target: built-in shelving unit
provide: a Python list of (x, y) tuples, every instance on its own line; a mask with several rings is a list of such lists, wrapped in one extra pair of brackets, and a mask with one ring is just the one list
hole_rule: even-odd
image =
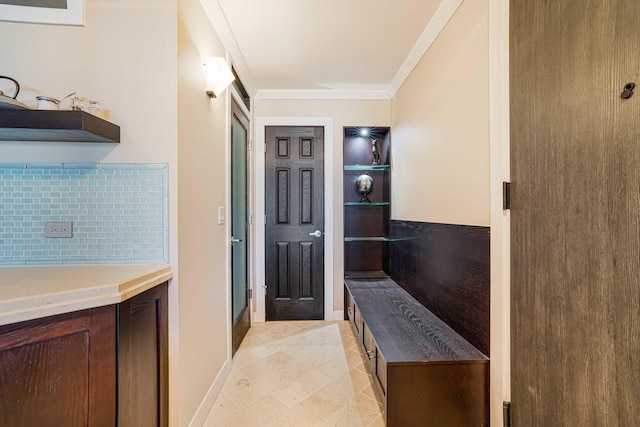
[(38, 141), (61, 142), (87, 142), (120, 143), (120, 127), (108, 121), (83, 111), (59, 111), (37, 110), (0, 110), (0, 141)]
[[(344, 224), (345, 270), (352, 272), (384, 271), (388, 243), (392, 240), (389, 236), (390, 198), (390, 161), (389, 157), (390, 131), (389, 127), (344, 127), (344, 155)], [(356, 191), (355, 183), (360, 175), (367, 175), (373, 179), (372, 191), (365, 198)], [(372, 147), (374, 139), (380, 164), (376, 164)]]

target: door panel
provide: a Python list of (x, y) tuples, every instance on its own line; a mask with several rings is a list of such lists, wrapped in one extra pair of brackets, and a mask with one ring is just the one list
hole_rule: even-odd
[(559, 2), (511, 0), (511, 48), (511, 175), (512, 181), (511, 238), (512, 412), (514, 426), (636, 426), (640, 413), (637, 397), (640, 393), (640, 239), (640, 95), (623, 101), (620, 96), (626, 82), (640, 83), (640, 3), (635, 0), (602, 1), (588, 0), (566, 0)]
[(250, 314), (248, 294), (248, 202), (247, 179), (247, 150), (249, 122), (245, 115), (234, 101), (232, 105), (231, 154), (231, 212), (232, 252), (232, 353), (234, 354), (241, 343), (250, 326)]
[[(324, 136), (322, 127), (285, 127), (266, 127), (266, 214), (266, 280), (267, 284), (266, 305), (266, 320), (323, 319), (324, 281), (324, 246), (323, 242), (324, 222)], [(319, 236), (310, 235), (319, 230)]]

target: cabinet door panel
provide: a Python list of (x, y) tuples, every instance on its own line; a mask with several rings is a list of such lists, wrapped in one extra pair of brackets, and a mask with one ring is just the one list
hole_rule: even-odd
[(0, 426), (70, 426), (115, 425), (115, 307), (110, 306), (9, 325), (0, 328)]
[(120, 304), (119, 311), (119, 342), (118, 425), (122, 427), (162, 427), (168, 425), (167, 408), (168, 385), (167, 378), (168, 367), (167, 354), (167, 287), (166, 283), (147, 291)]

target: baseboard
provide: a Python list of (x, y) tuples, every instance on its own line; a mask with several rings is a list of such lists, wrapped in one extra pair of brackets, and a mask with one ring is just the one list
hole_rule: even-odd
[(199, 427), (203, 426), (206, 419), (230, 372), (231, 368), (231, 359), (229, 358), (223, 366), (198, 408), (191, 421), (188, 427)]
[(344, 320), (344, 310), (338, 310), (333, 312), (333, 319), (331, 320), (337, 321)]

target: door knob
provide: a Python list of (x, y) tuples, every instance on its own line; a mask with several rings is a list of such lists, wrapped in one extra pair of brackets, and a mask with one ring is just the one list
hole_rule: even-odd
[(230, 240), (231, 244), (242, 242), (242, 239), (239, 239), (235, 238), (232, 236)]
[(313, 232), (308, 234), (311, 236), (317, 237), (321, 237), (322, 236), (322, 232), (320, 230), (316, 230)]

